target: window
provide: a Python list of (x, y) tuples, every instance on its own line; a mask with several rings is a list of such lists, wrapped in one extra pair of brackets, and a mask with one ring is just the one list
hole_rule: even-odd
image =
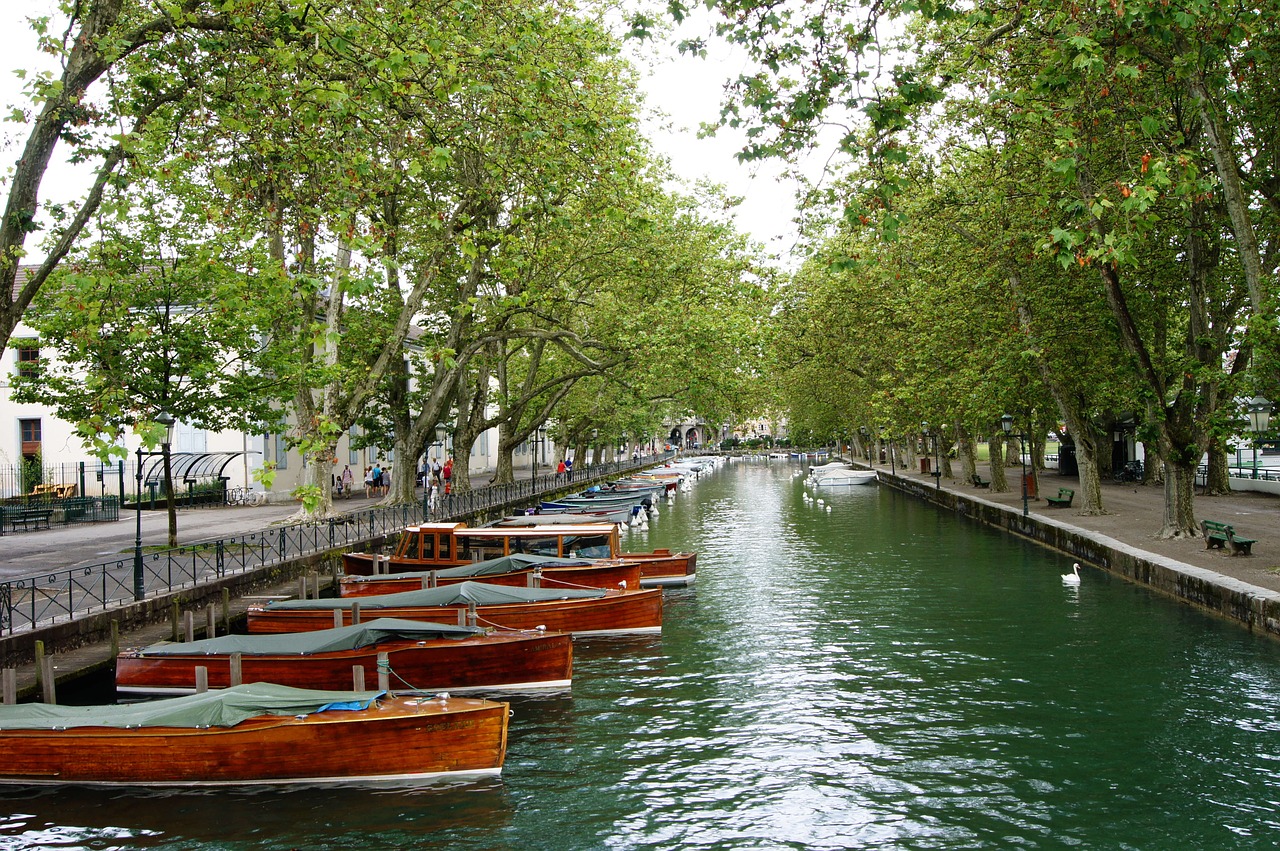
[(38, 372), (39, 354), (40, 350), (38, 346), (31, 342), (27, 342), (18, 345), (16, 349), (17, 367), (18, 374), (27, 378), (34, 378)]
[(349, 429), (348, 435), (349, 451), (349, 458), (348, 463), (357, 468), (361, 466), (361, 461), (360, 450), (355, 448), (357, 439), (360, 435), (360, 430), (358, 426), (352, 425)]
[(288, 468), (288, 448), (286, 444), (284, 434), (264, 434), (263, 439), (264, 463), (275, 463), (275, 469), (283, 470)]
[(40, 419), (19, 419), (21, 446), (21, 454), (25, 457), (31, 457), (41, 453), (42, 431)]

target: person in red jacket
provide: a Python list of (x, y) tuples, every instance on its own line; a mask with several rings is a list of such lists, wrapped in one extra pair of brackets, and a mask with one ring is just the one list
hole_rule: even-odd
[(451, 482), (453, 467), (453, 458), (449, 456), (442, 468), (442, 476), (444, 483), (444, 493), (447, 494), (451, 493)]

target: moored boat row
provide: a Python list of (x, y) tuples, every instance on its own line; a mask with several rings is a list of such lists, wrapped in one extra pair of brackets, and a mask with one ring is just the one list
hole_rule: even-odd
[[(395, 555), (352, 554), (336, 600), (279, 600), (249, 611), (247, 635), (232, 635), (186, 643), (166, 642), (122, 653), (117, 660), (117, 691), (125, 696), (200, 693), (141, 704), (91, 707), (0, 707), (0, 745), (23, 754), (0, 767), (0, 783), (72, 783), (138, 786), (412, 781), (444, 774), (498, 773), (506, 756), (508, 704), (452, 697), (442, 692), (567, 688), (572, 680), (572, 637), (661, 632), (663, 588), (693, 583), (697, 553), (622, 552), (617, 524), (579, 521), (481, 527), (427, 523), (405, 529)], [(620, 481), (570, 500), (567, 511), (604, 514), (612, 504), (646, 517), (694, 471), (674, 471)], [(365, 681), (379, 683), (376, 691), (362, 690)], [(362, 622), (362, 612), (382, 616)]]

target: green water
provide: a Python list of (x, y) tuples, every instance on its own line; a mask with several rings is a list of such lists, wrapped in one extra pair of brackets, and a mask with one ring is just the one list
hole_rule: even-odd
[(77, 791), (2, 794), (0, 848), (369, 849), (526, 849), (1181, 848), (1269, 848), (1278, 845), (1280, 645), (1089, 569), (1078, 589), (1062, 586), (1069, 561), (983, 530), (877, 486), (824, 494), (831, 511), (804, 502), (793, 464), (741, 461), (700, 480), (628, 544), (699, 550), (696, 587), (668, 592), (662, 637), (577, 641), (572, 695), (516, 698), (506, 767), (501, 778), (407, 791), (343, 790), (153, 795)]

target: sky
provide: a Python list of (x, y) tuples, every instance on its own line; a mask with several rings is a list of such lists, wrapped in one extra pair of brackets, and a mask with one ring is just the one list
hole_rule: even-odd
[[(679, 56), (672, 46), (665, 44), (636, 49), (634, 59), (642, 74), (647, 105), (664, 113), (668, 118), (649, 117), (644, 126), (656, 150), (669, 159), (673, 171), (690, 184), (702, 178), (724, 185), (730, 194), (744, 198), (733, 214), (738, 228), (766, 248), (769, 253), (785, 257), (796, 244), (794, 188), (778, 163), (741, 164), (733, 156), (742, 144), (742, 135), (723, 130), (713, 138), (697, 139), (698, 124), (714, 120), (719, 113), (723, 83), (744, 68), (744, 61), (726, 47), (711, 46), (709, 59)], [(34, 50), (34, 38), (25, 20), (28, 16), (44, 14), (55, 5), (53, 0), (1, 0), (4, 8), (0, 18), (0, 107), (8, 113), (23, 85), (14, 75), (14, 69), (29, 68), (42, 57)], [(66, 166), (53, 167), (41, 190), (41, 200), (71, 201), (81, 196), (89, 181), (87, 171), (78, 175)], [(17, 157), (27, 126), (3, 124), (0, 166), (7, 173)]]

